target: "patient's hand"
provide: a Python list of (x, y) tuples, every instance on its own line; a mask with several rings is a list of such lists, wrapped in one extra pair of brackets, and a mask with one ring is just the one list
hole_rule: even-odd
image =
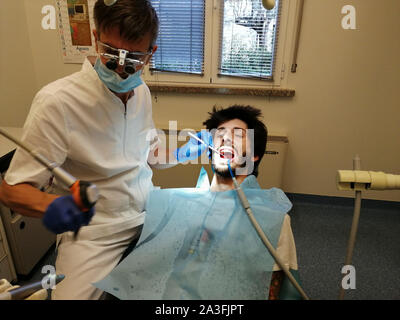
[(269, 294), (269, 300), (279, 300), (279, 294), (283, 279), (284, 275), (284, 272), (282, 271), (274, 271), (272, 274), (270, 287)]

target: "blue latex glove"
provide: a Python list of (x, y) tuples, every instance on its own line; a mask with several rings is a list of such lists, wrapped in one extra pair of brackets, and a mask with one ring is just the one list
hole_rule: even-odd
[(88, 212), (83, 212), (78, 208), (73, 199), (72, 195), (60, 197), (54, 200), (48, 207), (43, 218), (43, 223), (47, 229), (56, 234), (59, 234), (68, 231), (75, 231), (79, 229), (82, 225), (88, 225), (93, 216), (95, 211), (93, 206)]
[[(209, 149), (205, 144), (201, 143), (195, 139), (191, 137), (188, 143), (177, 149), (173, 153), (178, 162), (180, 163), (184, 162), (198, 158), (204, 152)], [(200, 131), (195, 135), (200, 139), (207, 143), (211, 146), (213, 146), (212, 141), (212, 135), (207, 131)]]

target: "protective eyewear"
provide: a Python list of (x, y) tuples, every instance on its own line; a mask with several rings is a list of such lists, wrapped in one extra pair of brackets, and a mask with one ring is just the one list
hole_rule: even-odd
[(99, 47), (100, 55), (106, 59), (107, 61), (105, 65), (108, 69), (113, 70), (117, 69), (118, 65), (124, 66), (124, 71), (128, 74), (134, 74), (137, 67), (141, 67), (146, 64), (147, 59), (152, 52), (145, 52), (147, 53), (139, 52), (132, 52), (122, 49), (117, 49), (110, 46), (99, 41), (97, 41)]

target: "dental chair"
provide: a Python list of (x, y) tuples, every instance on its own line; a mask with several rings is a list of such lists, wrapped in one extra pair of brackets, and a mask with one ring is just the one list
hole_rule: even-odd
[[(293, 285), (289, 280), (285, 274), (280, 290), (279, 295), (279, 300), (303, 300), (303, 298)], [(291, 269), (290, 271), (298, 283), (302, 286), (298, 270), (293, 270)]]

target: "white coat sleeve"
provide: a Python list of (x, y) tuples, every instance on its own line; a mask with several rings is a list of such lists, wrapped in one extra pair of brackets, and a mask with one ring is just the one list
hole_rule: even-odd
[(149, 133), (150, 149), (151, 152), (155, 150), (159, 147), (160, 143), (160, 139), (158, 135), (158, 131), (155, 127), (153, 120), (152, 122), (152, 128), (151, 128)]
[[(65, 161), (68, 151), (68, 139), (67, 120), (65, 116), (62, 104), (54, 95), (41, 90), (35, 97), (32, 103), (31, 109), (24, 126), (21, 140), (30, 146), (51, 161), (59, 165)], [(28, 183), (38, 188), (46, 186), (52, 174), (41, 164), (34, 159), (24, 150), (17, 148), (5, 177), (5, 181), (12, 186), (19, 183)]]
[[(276, 250), (278, 255), (283, 261), (284, 264), (291, 269), (298, 270), (297, 257), (296, 252), (296, 248), (290, 222), (290, 215), (286, 214), (283, 221), (280, 236), (278, 241), (278, 245)], [(282, 269), (275, 263), (273, 270), (274, 272)]]

